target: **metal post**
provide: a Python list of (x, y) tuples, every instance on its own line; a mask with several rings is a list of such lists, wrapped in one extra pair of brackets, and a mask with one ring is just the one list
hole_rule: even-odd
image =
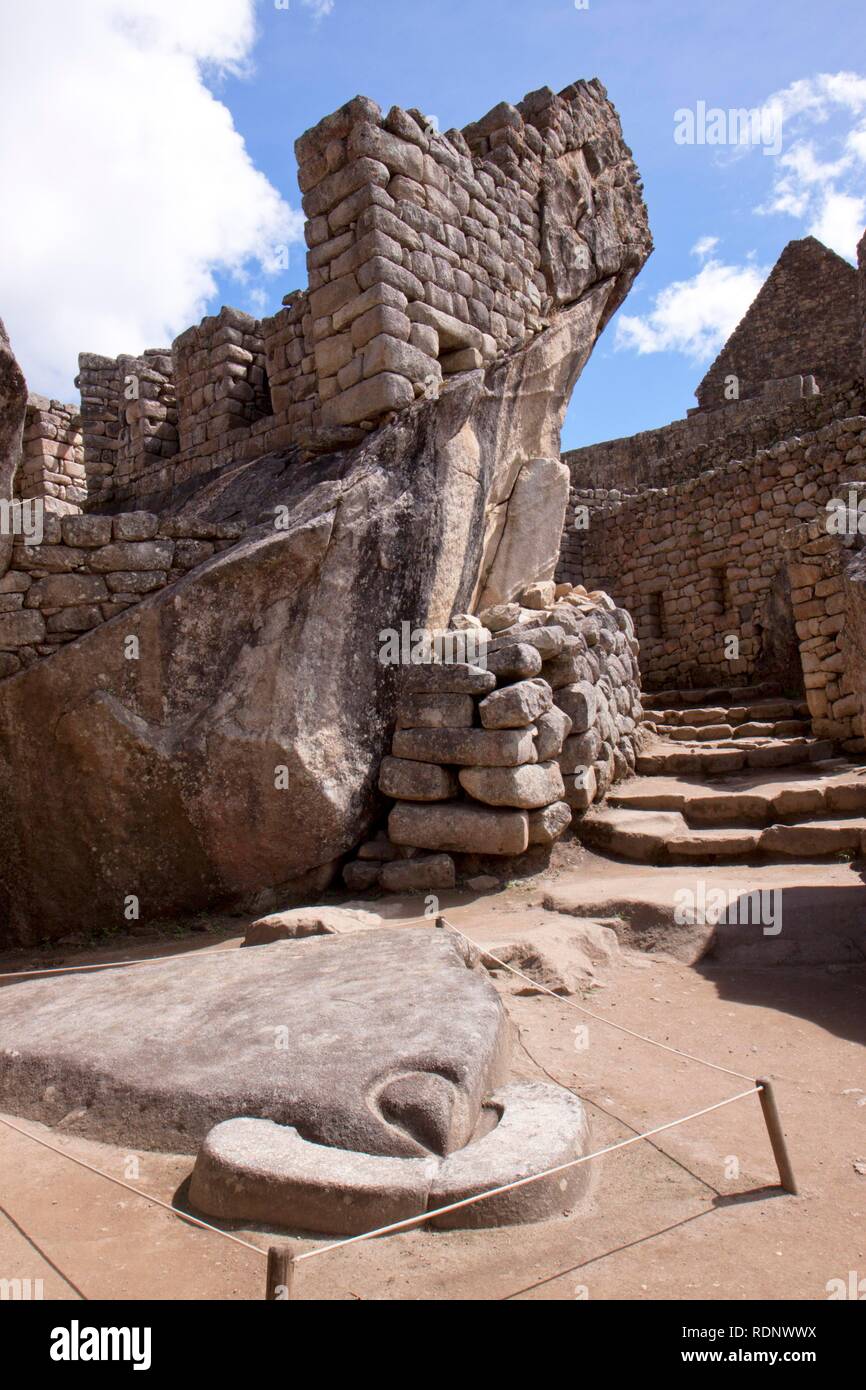
[(290, 1247), (283, 1245), (272, 1245), (268, 1250), (266, 1300), (286, 1301), (292, 1299), (295, 1270), (295, 1259)]
[(759, 1094), (762, 1109), (778, 1171), (781, 1185), (785, 1190), (794, 1195), (798, 1195), (799, 1191), (788, 1151), (772, 1083), (767, 1078), (756, 1079), (756, 1085), (761, 1088)]

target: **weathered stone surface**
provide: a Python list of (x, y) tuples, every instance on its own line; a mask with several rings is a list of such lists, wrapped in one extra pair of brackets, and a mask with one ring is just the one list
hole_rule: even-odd
[(116, 542), (142, 542), (156, 538), (159, 528), (159, 518), (156, 514), (141, 511), (121, 513), (113, 520), (113, 537)]
[[(534, 1081), (508, 1084), (490, 1097), (488, 1104), (500, 1113), (499, 1123), (489, 1133), (442, 1163), (429, 1193), (428, 1207), (447, 1206), (479, 1191), (502, 1186), (568, 1163), (589, 1151), (590, 1128), (582, 1100), (564, 1088)], [(430, 1224), (441, 1229), (478, 1228), (543, 1220), (572, 1208), (588, 1190), (591, 1164), (582, 1164), (433, 1220)]]
[(458, 773), (461, 786), (475, 799), (496, 806), (508, 806), (535, 809), (561, 799), (564, 794), (563, 778), (555, 761), (512, 768), (467, 768)]
[(572, 719), (572, 728), (575, 735), (586, 732), (594, 724), (597, 710), (597, 695), (594, 687), (586, 681), (579, 681), (559, 688), (555, 693), (556, 705)]
[[(552, 578), (559, 556), (559, 539), (565, 519), (570, 477), (568, 468), (557, 458), (534, 458), (523, 464), (507, 504), (508, 522), (481, 595), (480, 603), (485, 606), (506, 601), (523, 589), (527, 569), (535, 568), (541, 579)], [(553, 543), (545, 547), (547, 535)], [(543, 518), (543, 531), (538, 524)]]
[(93, 551), (89, 562), (93, 569), (101, 572), (120, 571), (142, 571), (167, 570), (171, 564), (174, 552), (174, 542), (166, 539), (156, 540), (117, 542)]
[(383, 759), (379, 776), (379, 789), (387, 796), (400, 800), (431, 801), (446, 800), (457, 793), (457, 780), (455, 774), (448, 768), (412, 759), (388, 756)]
[(550, 710), (536, 719), (536, 749), (539, 762), (559, 757), (572, 728), (570, 717), (554, 705)]
[(517, 622), (520, 612), (520, 607), (519, 603), (509, 603), (495, 604), (485, 609), (478, 615), (481, 625), (495, 634), (501, 630), (505, 629)]
[(69, 574), (50, 575), (33, 583), (28, 592), (28, 606), (44, 608), (62, 607), (68, 605), (99, 602), (108, 598), (108, 590), (105, 580), (102, 576), (71, 573)]
[(492, 673), (479, 667), (459, 663), (447, 664), (431, 664), (408, 667), (404, 675), (401, 690), (404, 695), (419, 694), (482, 694), (494, 689), (496, 681)]
[(536, 718), (550, 710), (553, 700), (553, 694), (548, 684), (544, 680), (537, 678), (502, 687), (492, 692), (479, 704), (479, 714), (485, 729), (498, 730), (521, 728), (533, 723)]
[(395, 843), (455, 853), (522, 854), (528, 846), (528, 822), (524, 811), (486, 808), (465, 802), (438, 803), (433, 805), (401, 802), (392, 809), (388, 823), (389, 836)]
[(365, 892), (377, 886), (381, 868), (381, 864), (377, 861), (370, 861), (356, 860), (345, 864), (342, 870), (342, 877), (345, 885), (351, 892)]
[(247, 947), (270, 944), (275, 941), (300, 939), (312, 936), (342, 934), (381, 926), (383, 920), (379, 914), (366, 912), (362, 910), (331, 907), (296, 908), (270, 914), (255, 921), (247, 929), (242, 946)]
[[(588, 1151), (589, 1124), (581, 1101), (566, 1089), (539, 1082), (516, 1082), (499, 1088), (485, 1102), (485, 1112), (497, 1121), (483, 1137), (447, 1157), (403, 1158), (381, 1157), (318, 1145), (301, 1138), (296, 1129), (264, 1120), (238, 1118), (214, 1126), (198, 1154), (189, 1189), (192, 1207), (211, 1217), (338, 1235), (351, 1235), (403, 1220), (566, 1163)], [(571, 1209), (588, 1187), (588, 1163), (432, 1220), (429, 1224), (445, 1228), (475, 1228), (537, 1221)]]
[(449, 1152), (467, 1142), (475, 1127), (484, 1095), (501, 1080), (507, 1054), (507, 1023), (501, 1002), (484, 972), (468, 968), (457, 938), (430, 927), (374, 930), (173, 959), (159, 965), (16, 983), (0, 993), (0, 1101), (4, 1109), (54, 1124), (75, 1109), (83, 1113), (67, 1126), (71, 1131), (133, 1146), (192, 1153), (214, 1124), (238, 1116), (257, 1116), (296, 1127), (313, 1141), (375, 1154), (418, 1157)]
[(471, 695), (404, 695), (397, 706), (397, 728), (443, 728), (472, 727), (475, 707)]
[(487, 668), (501, 681), (514, 681), (537, 676), (542, 670), (542, 658), (535, 646), (527, 643), (515, 643), (487, 653)]
[(335, 1235), (352, 1235), (423, 1213), (438, 1164), (434, 1157), (410, 1158), (386, 1157), (308, 1142), (294, 1128), (263, 1119), (239, 1118), (220, 1123), (209, 1132), (198, 1154), (190, 1185), (190, 1202), (194, 1209), (212, 1218), (261, 1223), (268, 1227), (297, 1228)]
[(35, 610), (19, 610), (6, 613), (0, 612), (0, 649), (13, 650), (18, 647), (31, 645), (42, 641), (45, 631), (45, 621), (41, 614)]
[(488, 663), (492, 654), (513, 643), (535, 646), (544, 663), (558, 655), (562, 648), (565, 638), (565, 633), (561, 627), (554, 625), (537, 626), (533, 627), (523, 624), (517, 624), (498, 635), (488, 644)]
[(112, 540), (112, 517), (94, 515), (64, 516), (61, 521), (63, 543), (71, 547), (91, 548), (106, 545)]
[(572, 822), (572, 810), (566, 801), (556, 801), (547, 806), (530, 812), (528, 818), (530, 844), (550, 844), (560, 837)]
[(534, 729), (530, 728), (478, 729), (407, 729), (395, 731), (392, 746), (394, 755), (399, 758), (464, 766), (512, 766), (535, 761), (537, 757), (533, 741)]
[(552, 606), (554, 601), (556, 586), (552, 580), (536, 582), (524, 589), (520, 596), (520, 602), (525, 608), (543, 610)]
[(383, 866), (380, 876), (380, 885), (387, 891), (396, 892), (454, 888), (456, 880), (454, 861), (448, 854), (417, 855), (410, 859), (397, 859)]
[(585, 811), (594, 802), (597, 792), (597, 775), (595, 766), (577, 768), (571, 773), (563, 774), (564, 792), (564, 799), (574, 811)]

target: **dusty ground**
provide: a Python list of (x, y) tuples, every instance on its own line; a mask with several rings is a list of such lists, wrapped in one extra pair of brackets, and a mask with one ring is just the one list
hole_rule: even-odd
[[(866, 963), (758, 966), (725, 963), (724, 955), (689, 965), (687, 941), (656, 935), (653, 951), (625, 949), (573, 998), (601, 1017), (746, 1074), (773, 1077), (803, 1195), (792, 1198), (780, 1192), (757, 1097), (747, 1099), (595, 1162), (590, 1198), (568, 1216), (538, 1225), (484, 1232), (433, 1233), (422, 1228), (324, 1256), (300, 1266), (298, 1297), (321, 1299), (824, 1299), (828, 1280), (866, 1274)], [(210, 1232), (199, 1230), (0, 1126), (0, 1278), (43, 1279), (46, 1299), (260, 1299), (264, 1292), (265, 1259)], [(600, 1148), (746, 1090), (748, 1084), (644, 1044), (543, 994), (521, 998), (501, 971), (496, 978), (520, 1037), (514, 1051), (514, 1076), (551, 1078), (575, 1089), (591, 1107), (594, 1147)], [(465, 894), (442, 894), (441, 908), (462, 931), (484, 943), (535, 937), (566, 975), (575, 963), (568, 944), (580, 921), (540, 906), (550, 890), (592, 903), (638, 896), (649, 871), (566, 850), (554, 871), (470, 902)], [(74, 945), (0, 957), (1, 970), (236, 948), (244, 923), (221, 918), (202, 934), (141, 935), (104, 946)], [(118, 1150), (16, 1119), (29, 1131), (146, 1192), (180, 1202), (192, 1159)], [(758, 872), (847, 893), (863, 883), (855, 865), (835, 864)], [(383, 897), (374, 907), (395, 920), (421, 913), (418, 902)], [(237, 1234), (266, 1250), (269, 1233), (239, 1229)], [(291, 1241), (299, 1251), (322, 1244), (302, 1234)], [(574, 1029), (588, 1023), (588, 1046), (579, 1048)]]

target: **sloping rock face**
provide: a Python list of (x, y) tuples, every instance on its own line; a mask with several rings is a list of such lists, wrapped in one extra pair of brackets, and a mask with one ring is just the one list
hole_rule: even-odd
[[(0, 870), (0, 939), (24, 942), (62, 936), (81, 927), (118, 928), (136, 912), (141, 920), (251, 899), (262, 911), (291, 895), (320, 892), (384, 806), (375, 783), (393, 724), (400, 670), (381, 661), (382, 635), (388, 629), (444, 628), (453, 613), (511, 597), (531, 581), (552, 577), (565, 513), (568, 474), (559, 461), (560, 428), (569, 397), (602, 327), (621, 302), (651, 248), (637, 177), (611, 107), (596, 131), (592, 180), (583, 165), (583, 187), (551, 167), (556, 194), (545, 213), (544, 271), (556, 309), (544, 331), (490, 366), (451, 377), (437, 400), (421, 398), (352, 449), (314, 459), (291, 451), (224, 468), (173, 501), (179, 519), (258, 521), (239, 544), (0, 686), (0, 835), (7, 849)], [(579, 225), (581, 274), (575, 280), (573, 238)]]

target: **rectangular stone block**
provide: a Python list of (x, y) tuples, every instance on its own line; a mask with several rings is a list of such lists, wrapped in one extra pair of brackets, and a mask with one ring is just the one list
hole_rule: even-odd
[(388, 305), (377, 305), (355, 318), (351, 326), (351, 341), (354, 349), (361, 349), (378, 336), (383, 334), (408, 343), (412, 326), (406, 314)]
[(166, 570), (170, 568), (174, 552), (174, 542), (167, 539), (139, 542), (113, 543), (93, 552), (89, 558), (92, 569), (101, 572)]
[(427, 801), (445, 800), (455, 796), (459, 789), (456, 775), (449, 769), (428, 763), (387, 755), (380, 764), (379, 787), (383, 794), (396, 800)]
[(45, 634), (45, 622), (41, 614), (35, 610), (18, 610), (20, 611), (0, 615), (0, 650), (13, 650), (17, 647), (35, 645), (42, 642)]
[(475, 703), (471, 695), (451, 694), (416, 694), (406, 695), (399, 701), (397, 711), (397, 728), (454, 728), (471, 727), (474, 720)]
[(27, 596), (27, 606), (41, 608), (61, 608), (74, 605), (99, 602), (109, 598), (105, 580), (101, 576), (81, 573), (69, 573), (48, 576), (35, 582), (30, 589)]
[(383, 373), (362, 381), (328, 401), (322, 408), (322, 421), (326, 426), (355, 424), (366, 419), (373, 419), (382, 413), (403, 408), (414, 401), (414, 392), (411, 384), (406, 377), (393, 373)]
[(355, 319), (378, 306), (387, 306), (401, 312), (405, 311), (408, 302), (405, 294), (390, 284), (377, 283), (354, 298), (333, 314), (333, 326), (336, 331), (341, 331), (353, 324)]
[(388, 823), (389, 838), (396, 844), (455, 853), (480, 853), (498, 855), (522, 854), (528, 848), (528, 819), (525, 811), (487, 807), (454, 801), (431, 805), (400, 802), (391, 811)]
[(373, 378), (384, 372), (394, 372), (412, 381), (441, 380), (441, 370), (438, 363), (406, 342), (381, 333), (369, 343), (364, 351), (363, 368), (364, 378)]
[(493, 673), (474, 665), (442, 662), (421, 664), (408, 667), (403, 677), (402, 694), (486, 694), (495, 688), (496, 679)]
[(522, 729), (489, 730), (475, 729), (400, 729), (395, 732), (392, 747), (395, 756), (426, 762), (464, 766), (513, 766), (536, 761), (537, 757), (534, 741), (535, 729), (532, 725)]
[(67, 516), (61, 518), (61, 524), (63, 540), (68, 546), (92, 548), (104, 545), (110, 542), (112, 537), (112, 518), (107, 516), (87, 515)]

